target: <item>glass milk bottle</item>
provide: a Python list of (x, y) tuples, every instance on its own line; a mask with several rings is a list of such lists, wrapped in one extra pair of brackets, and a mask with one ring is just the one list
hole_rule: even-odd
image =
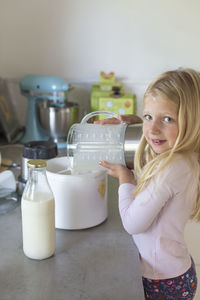
[(22, 215), (22, 225), (23, 245), (23, 249), (26, 256), (32, 259), (42, 260), (47, 258), (53, 255), (55, 251), (55, 203), (54, 199), (53, 194), (49, 185), (46, 174), (46, 160), (35, 159), (27, 161), (29, 176), (22, 197), (21, 205)]

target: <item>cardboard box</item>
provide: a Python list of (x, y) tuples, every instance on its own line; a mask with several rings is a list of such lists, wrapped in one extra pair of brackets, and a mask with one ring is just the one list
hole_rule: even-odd
[(93, 87), (91, 93), (90, 105), (91, 111), (95, 111), (99, 110), (99, 101), (100, 97), (109, 97), (112, 93), (113, 87), (117, 87), (122, 88), (122, 83), (120, 82), (116, 82), (115, 79), (114, 72), (110, 72), (109, 74), (103, 73), (105, 72), (100, 72), (100, 78), (99, 82), (97, 82), (93, 83)]
[[(118, 97), (108, 96), (100, 97), (99, 100), (98, 110), (102, 110), (111, 111), (115, 113), (120, 115), (127, 114), (136, 114), (136, 96), (133, 94), (122, 94), (122, 95)], [(99, 119), (103, 119), (105, 117), (100, 115), (99, 118)]]
[[(100, 74), (100, 81), (93, 84), (93, 87), (91, 93), (90, 104), (91, 108), (91, 112), (104, 110), (113, 112), (119, 114), (136, 114), (136, 96), (133, 94), (126, 94), (122, 87), (122, 83), (115, 81), (115, 77), (113, 72), (106, 74), (102, 71)], [(101, 115), (97, 118), (102, 119), (106, 116)]]

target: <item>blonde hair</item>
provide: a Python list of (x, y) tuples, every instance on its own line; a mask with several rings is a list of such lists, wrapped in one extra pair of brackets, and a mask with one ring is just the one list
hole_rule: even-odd
[[(145, 93), (144, 100), (150, 95), (155, 96), (159, 95), (169, 101), (171, 101), (177, 105), (178, 109), (178, 124), (179, 132), (174, 146), (169, 150), (159, 155), (155, 154), (147, 143), (145, 138), (143, 135), (142, 137), (134, 159), (135, 172), (138, 183), (134, 195), (135, 196), (143, 190), (149, 181), (165, 167), (170, 163), (173, 158), (175, 153), (180, 153), (185, 154), (193, 152), (200, 153), (200, 123), (199, 119), (200, 113), (200, 74), (192, 69), (179, 69), (166, 72), (162, 74), (150, 84)], [(199, 185), (195, 205), (191, 217), (200, 222), (200, 183)]]

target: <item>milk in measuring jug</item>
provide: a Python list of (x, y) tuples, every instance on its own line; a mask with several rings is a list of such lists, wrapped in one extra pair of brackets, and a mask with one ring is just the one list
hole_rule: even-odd
[[(55, 220), (54, 216), (55, 212), (55, 208), (54, 199), (46, 200), (46, 194), (40, 192), (34, 196), (39, 201), (32, 201), (28, 199), (22, 197), (22, 204), (21, 202), (22, 210), (22, 222), (23, 244), (23, 248), (25, 255), (33, 259), (37, 259), (39, 260), (50, 257), (54, 254), (56, 242), (55, 241)], [(46, 201), (40, 201), (39, 199), (42, 199)]]
[(126, 125), (122, 124), (116, 125), (101, 125), (82, 123), (84, 124), (77, 124), (73, 125), (69, 133), (68, 140), (68, 157), (73, 155), (73, 168), (81, 170), (88, 169), (102, 169), (103, 167), (98, 165), (100, 160), (105, 160), (111, 163), (115, 163), (125, 165), (124, 149), (123, 144), (123, 138)]
[(111, 163), (126, 165), (128, 168), (133, 169), (134, 155), (142, 134), (142, 124), (136, 124), (128, 125), (121, 122), (118, 124), (107, 124), (103, 125), (86, 122), (92, 117), (95, 117), (101, 114), (105, 115), (110, 118), (111, 117), (119, 118), (119, 116), (113, 112), (103, 111), (97, 111), (87, 114), (82, 120), (80, 124), (73, 124), (68, 132), (67, 143), (67, 152), (68, 158), (72, 157), (73, 161), (72, 168), (83, 170), (85, 169), (90, 170), (103, 169), (103, 167), (98, 165), (100, 160), (105, 160)]

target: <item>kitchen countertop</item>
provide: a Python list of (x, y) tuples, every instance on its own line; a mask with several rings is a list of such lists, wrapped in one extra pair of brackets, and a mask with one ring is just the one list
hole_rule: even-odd
[(117, 194), (118, 184), (116, 179), (109, 177), (108, 186), (108, 219), (103, 223), (98, 226), (89, 229), (81, 230), (66, 230), (56, 229), (56, 251), (54, 256), (48, 259), (40, 261), (32, 260), (26, 257), (23, 252), (22, 245), (21, 218), (21, 213), (20, 204), (14, 209), (6, 214), (0, 216), (0, 300), (124, 300), (144, 300), (140, 269), (139, 257), (137, 249), (130, 235), (126, 233), (122, 226), (117, 205)]

